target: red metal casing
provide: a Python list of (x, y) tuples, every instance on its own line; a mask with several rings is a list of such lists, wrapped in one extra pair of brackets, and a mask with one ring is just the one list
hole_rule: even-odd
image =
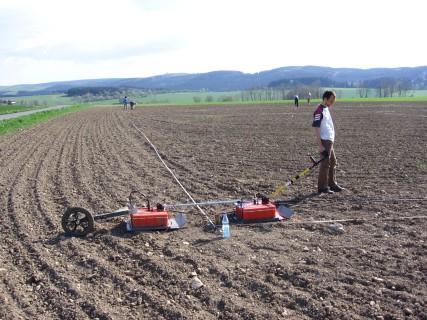
[(154, 208), (155, 209), (142, 208), (138, 208), (136, 213), (130, 214), (132, 226), (134, 228), (167, 228), (169, 225), (169, 216), (167, 211), (158, 210)]
[(240, 206), (236, 206), (236, 214), (238, 218), (245, 221), (264, 220), (276, 219), (276, 206), (270, 202), (266, 204), (247, 204), (242, 207)]

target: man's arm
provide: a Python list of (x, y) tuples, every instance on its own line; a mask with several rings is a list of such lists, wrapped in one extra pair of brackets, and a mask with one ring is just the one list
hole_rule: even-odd
[(332, 120), (335, 126), (335, 115), (334, 108), (331, 106), (327, 107), (329, 108), (329, 112), (331, 116)]
[(319, 150), (321, 154), (325, 149), (325, 148), (322, 143), (321, 138), (320, 130), (321, 124), (322, 119), (323, 121), (323, 108), (320, 104), (313, 115), (313, 120), (312, 127), (314, 128), (316, 141), (319, 147)]
[(321, 153), (326, 150), (325, 149), (325, 148), (322, 143), (320, 133), (320, 127), (314, 127), (315, 134), (317, 145), (318, 143), (319, 148), (319, 152)]

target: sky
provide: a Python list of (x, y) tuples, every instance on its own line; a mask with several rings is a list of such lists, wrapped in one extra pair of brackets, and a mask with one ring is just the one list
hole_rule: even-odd
[(252, 73), (284, 66), (314, 65), (336, 67), (354, 67), (358, 68), (420, 66), (427, 65), (427, 29), (425, 19), (427, 0), (292, 0), (74, 0), (0, 0), (0, 85), (5, 85), (81, 79), (143, 77), (167, 73), (196, 73), (217, 70), (235, 70)]

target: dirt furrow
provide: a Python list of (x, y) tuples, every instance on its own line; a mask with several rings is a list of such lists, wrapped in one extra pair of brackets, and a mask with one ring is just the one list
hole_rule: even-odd
[[(125, 252), (133, 250), (137, 250), (136, 249), (131, 247), (126, 247), (128, 248), (120, 248), (125, 251)], [(154, 269), (158, 272), (162, 272), (161, 269), (162, 271), (162, 266), (158, 266)], [(108, 252), (108, 248), (103, 248), (103, 252), (107, 253), (106, 254), (110, 253), (111, 255), (111, 252)], [(157, 278), (155, 274), (154, 274), (149, 278), (153, 278), (155, 279)], [(171, 278), (171, 275), (169, 274), (168, 278)], [(173, 270), (170, 271), (173, 272)]]
[[(8, 235), (15, 236), (14, 248), (10, 249), (12, 261), (16, 265), (20, 265), (21, 269), (20, 282), (15, 284), (19, 286), (26, 284), (30, 285), (28, 290), (38, 295), (40, 300), (46, 302), (39, 304), (28, 304), (29, 309), (35, 308), (35, 312), (29, 311), (33, 314), (43, 314), (50, 318), (49, 312), (56, 313), (62, 317), (69, 318), (69, 309), (73, 307), (68, 302), (60, 303), (55, 302), (62, 296), (61, 292), (57, 288), (51, 287), (52, 276), (55, 275), (54, 268), (45, 262), (41, 255), (41, 251), (37, 249), (33, 242), (38, 236), (32, 233), (34, 227), (30, 222), (32, 210), (27, 207), (30, 201), (27, 199), (22, 199), (22, 194), (29, 194), (21, 189), (31, 174), (27, 174), (31, 168), (31, 159), (43, 159), (41, 145), (49, 140), (48, 136), (42, 136), (39, 143), (35, 145), (31, 152), (26, 152), (26, 157), (16, 174), (15, 178), (11, 183), (7, 198), (7, 213)], [(38, 275), (37, 272), (44, 275), (42, 276)], [(43, 284), (42, 286), (38, 287), (39, 284)]]
[[(68, 251), (65, 251), (66, 255), (69, 255), (68, 258), (73, 259), (85, 258), (85, 255), (90, 256), (88, 255), (93, 254), (93, 252), (89, 252), (83, 248), (82, 250), (81, 246), (78, 250), (75, 246), (71, 246), (71, 251), (67, 252)], [(111, 286), (112, 285), (118, 285), (114, 282), (117, 282), (117, 271), (107, 270), (103, 269), (105, 274), (104, 279), (106, 280), (112, 277), (112, 281), (110, 281)], [(105, 262), (100, 262), (102, 263), (97, 264), (98, 268), (104, 268)], [(80, 281), (84, 281), (86, 276), (88, 275), (83, 273), (80, 279)], [(151, 300), (154, 304), (157, 299), (151, 298)], [(148, 301), (149, 301), (149, 295), (144, 298)], [(62, 265), (62, 261), (58, 261), (56, 262), (61, 262)], [(78, 268), (79, 266), (80, 265), (75, 266)], [(165, 310), (161, 312), (165, 313)], [(128, 288), (129, 290), (127, 291), (132, 291)], [(111, 252), (109, 253), (113, 253), (115, 252)], [(64, 247), (61, 248), (64, 249)], [(61, 252), (64, 253), (64, 251)], [(108, 254), (108, 252), (105, 253)]]
[[(103, 317), (103, 312), (99, 313), (99, 307), (96, 307), (85, 300), (81, 305), (82, 309), (87, 312), (89, 316), (99, 315)], [(56, 274), (56, 270), (55, 270), (49, 266), (47, 267), (45, 266), (44, 268), (49, 268), (50, 272), (50, 276), (55, 273), (55, 279), (59, 284), (62, 288), (70, 286), (67, 284), (73, 282), (61, 276)], [(38, 201), (39, 197), (35, 196), (34, 203), (32, 210), (31, 210), (34, 214), (34, 216), (37, 216), (37, 209), (39, 209), (46, 214), (47, 214), (49, 206), (46, 208), (42, 208), (43, 204)], [(49, 230), (54, 224), (50, 218), (46, 215), (45, 220), (47, 223), (47, 229), (37, 230), (45, 234), (49, 234)], [(44, 181), (43, 177), (38, 176), (40, 172), (40, 169), (43, 164), (43, 160), (38, 166), (37, 164), (35, 173), (36, 175), (35, 179), (30, 179), (30, 181)], [(35, 185), (30, 184), (29, 186), (31, 190), (37, 190), (37, 184)], [(35, 219), (33, 226), (37, 226), (39, 221)], [(58, 265), (59, 261), (58, 258), (55, 263), (55, 267)], [(39, 255), (37, 252), (33, 252), (33, 256)], [(71, 289), (73, 294), (77, 290)], [(55, 208), (55, 205), (51, 205), (50, 208)], [(73, 299), (79, 296), (74, 296), (69, 299)], [(61, 145), (66, 142), (61, 141)], [(71, 257), (65, 257), (69, 259), (73, 257)], [(49, 159), (48, 155), (45, 156)], [(34, 235), (33, 238), (38, 236)], [(40, 214), (38, 218), (41, 218)], [(43, 159), (47, 159), (42, 157), (41, 157)], [(58, 254), (61, 256), (61, 253)]]
[[(274, 106), (210, 106), (206, 107), (148, 107), (125, 113), (115, 108), (94, 108), (56, 119), (42, 125), (0, 138), (0, 260), (8, 275), (0, 270), (0, 317), (19, 318), (73, 319), (78, 318), (125, 319), (261, 319), (348, 318), (425, 319), (426, 299), (425, 254), (427, 239), (425, 220), (385, 221), (378, 220), (357, 224), (344, 224), (344, 234), (331, 234), (328, 225), (293, 225), (281, 223), (231, 227), (232, 237), (225, 241), (201, 229), (202, 220), (195, 210), (189, 210), (187, 228), (176, 232), (126, 233), (120, 223), (125, 217), (97, 224), (97, 231), (85, 238), (65, 238), (60, 228), (60, 218), (65, 206), (79, 205), (93, 212), (117, 209), (133, 188), (150, 194), (154, 202), (186, 202), (186, 197), (157, 159), (153, 151), (130, 123), (141, 126), (159, 149), (166, 161), (197, 200), (249, 196), (256, 192), (268, 192), (308, 163), (306, 153), (315, 153), (310, 122), (313, 110)], [(299, 181), (285, 194), (296, 213), (292, 221), (342, 218), (395, 218), (425, 213), (425, 202), (371, 202), (372, 198), (423, 198), (427, 179), (425, 148), (422, 143), (426, 130), (424, 118), (415, 116), (427, 114), (423, 105), (336, 106), (338, 171), (339, 179), (350, 190), (341, 194), (324, 197), (310, 196), (316, 185), (316, 174)], [(205, 285), (194, 291), (189, 286), (189, 276), (195, 270)], [(391, 115), (377, 112), (399, 112), (401, 121), (391, 123)], [(209, 208), (210, 214), (231, 208)]]
[[(9, 281), (6, 276), (0, 284), (0, 290), (1, 294), (0, 299), (0, 315), (1, 319), (24, 319), (29, 316), (34, 318), (37, 317), (37, 314), (30, 311), (25, 312), (22, 310), (28, 307), (28, 303), (25, 298), (22, 297), (22, 293), (16, 288), (15, 283)], [(16, 272), (8, 268), (7, 272)]]
[[(61, 240), (59, 238), (59, 247), (51, 246), (52, 250), (57, 252), (58, 256), (56, 260), (57, 265), (61, 272), (67, 274), (70, 270), (74, 271), (74, 278), (77, 283), (85, 283), (87, 279), (93, 272), (91, 269), (76, 273), (74, 270), (78, 271), (81, 269), (80, 259), (84, 260), (94, 252), (89, 252), (84, 248), (85, 246), (83, 242), (78, 249), (75, 245), (63, 246), (60, 244)], [(100, 308), (88, 303), (95, 298), (102, 301), (105, 297), (103, 294), (105, 289), (103, 285), (108, 285), (115, 288), (116, 284), (112, 281), (108, 281), (111, 273), (106, 271), (103, 283), (93, 283), (89, 288), (82, 285), (78, 285), (79, 292), (89, 298), (89, 292), (96, 293), (94, 297), (93, 296), (80, 304), (83, 309), (93, 315), (99, 312)], [(107, 313), (103, 312), (105, 314), (119, 314), (117, 309), (114, 311), (108, 307), (104, 307), (106, 310), (110, 310)], [(61, 155), (71, 159), (69, 154), (61, 152)], [(72, 152), (75, 152), (75, 147), (68, 149)], [(58, 186), (63, 190), (63, 185), (59, 182)], [(98, 290), (93, 290), (98, 286), (100, 286)], [(82, 128), (78, 131), (78, 132), (82, 132)], [(121, 314), (125, 314), (124, 309)], [(78, 141), (74, 143), (81, 143)], [(47, 199), (46, 202), (50, 202)]]

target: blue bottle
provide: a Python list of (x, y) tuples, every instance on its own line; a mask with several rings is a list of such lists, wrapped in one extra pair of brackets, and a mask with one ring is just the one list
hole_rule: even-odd
[(222, 219), (222, 229), (223, 237), (224, 239), (228, 239), (231, 235), (230, 233), (230, 229), (229, 222), (227, 214), (224, 213)]

